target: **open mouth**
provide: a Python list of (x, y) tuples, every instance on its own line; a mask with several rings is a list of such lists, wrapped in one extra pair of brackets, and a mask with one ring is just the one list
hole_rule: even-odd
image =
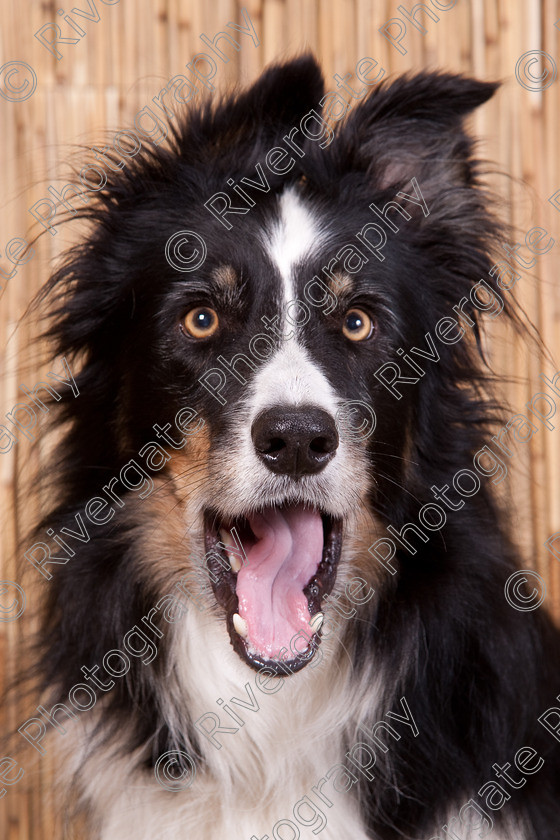
[(227, 627), (233, 648), (244, 661), (256, 670), (263, 668), (274, 675), (285, 676), (302, 669), (312, 658), (320, 642), (323, 617), (321, 606), (322, 598), (331, 592), (335, 582), (342, 541), (342, 521), (303, 505), (281, 505), (262, 509), (252, 514), (224, 520), (214, 511), (207, 511), (204, 518), (207, 565), (216, 601), (225, 609)]

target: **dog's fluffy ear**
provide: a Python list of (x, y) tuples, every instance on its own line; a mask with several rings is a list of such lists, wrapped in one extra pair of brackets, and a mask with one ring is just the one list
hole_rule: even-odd
[(351, 153), (355, 167), (368, 172), (378, 189), (400, 188), (415, 177), (421, 185), (424, 196), (434, 198), (447, 188), (467, 187), (472, 183), (473, 171), (471, 163), (472, 141), (463, 128), (464, 118), (474, 109), (488, 100), (496, 91), (498, 84), (481, 82), (458, 75), (439, 73), (423, 73), (413, 76), (404, 76), (391, 83), (383, 83), (376, 87), (365, 100), (357, 105), (337, 133), (340, 140)]
[[(298, 126), (303, 116), (312, 109), (321, 110), (319, 103), (324, 94), (324, 79), (316, 59), (309, 53), (285, 63), (270, 65), (250, 87), (234, 96), (224, 96), (221, 101), (209, 100), (199, 109), (187, 113), (176, 135), (178, 149), (192, 159), (200, 158), (204, 160), (204, 150), (208, 149), (211, 156), (221, 159), (230, 151), (243, 144), (243, 158), (251, 164), (251, 146), (257, 144), (272, 147), (280, 137), (292, 128)], [(232, 164), (230, 160), (227, 164), (231, 169)]]
[(312, 109), (320, 110), (319, 101), (324, 94), (324, 79), (319, 65), (312, 54), (306, 54), (287, 63), (271, 65), (248, 90), (241, 95), (233, 107), (245, 114), (249, 113), (252, 119), (261, 120), (266, 123), (288, 126), (297, 126), (303, 116)]

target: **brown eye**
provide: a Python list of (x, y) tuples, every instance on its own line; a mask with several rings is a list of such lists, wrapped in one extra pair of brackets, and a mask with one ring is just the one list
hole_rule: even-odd
[(198, 339), (208, 338), (215, 334), (219, 325), (219, 321), (215, 309), (200, 306), (190, 310), (184, 318), (182, 323), (185, 331), (191, 336)]
[(217, 330), (219, 325), (218, 316), (215, 310), (207, 306), (198, 306), (187, 313), (183, 319), (183, 326), (186, 332), (194, 338), (210, 338)]
[(367, 313), (360, 309), (356, 308), (352, 308), (345, 313), (343, 324), (343, 334), (352, 341), (363, 341), (367, 339), (372, 335), (374, 327), (373, 321)]

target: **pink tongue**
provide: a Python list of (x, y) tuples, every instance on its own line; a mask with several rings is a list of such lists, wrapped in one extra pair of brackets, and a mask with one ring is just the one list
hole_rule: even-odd
[[(240, 616), (247, 622), (248, 632), (246, 641), (250, 651), (266, 659), (279, 658), (289, 660), (306, 649), (304, 634), (309, 639), (312, 635), (308, 605), (303, 589), (317, 570), (322, 557), (323, 547), (323, 528), (321, 516), (316, 512), (299, 506), (282, 509), (268, 509), (247, 519), (257, 541), (247, 554), (247, 561), (238, 572), (237, 589)], [(287, 651), (278, 656), (284, 647)]]

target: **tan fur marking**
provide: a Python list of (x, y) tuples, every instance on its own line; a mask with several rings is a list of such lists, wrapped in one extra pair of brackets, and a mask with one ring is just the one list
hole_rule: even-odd
[(338, 297), (350, 294), (353, 289), (353, 282), (350, 276), (342, 272), (335, 272), (331, 278), (328, 285), (331, 291)]
[(234, 268), (230, 265), (221, 265), (213, 273), (213, 279), (220, 289), (226, 292), (232, 290), (236, 285), (238, 281), (238, 277)]

